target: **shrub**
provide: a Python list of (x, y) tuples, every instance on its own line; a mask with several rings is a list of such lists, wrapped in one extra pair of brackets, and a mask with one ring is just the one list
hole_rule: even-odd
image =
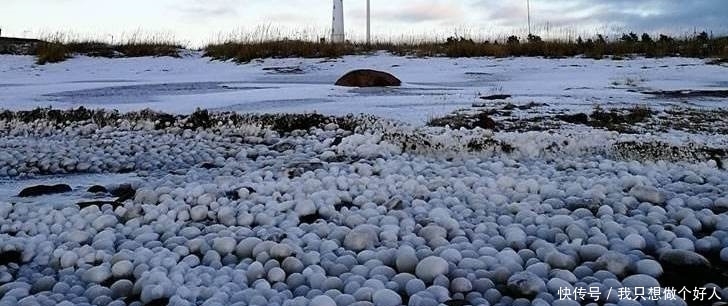
[(54, 63), (61, 62), (65, 60), (70, 57), (70, 53), (68, 48), (64, 44), (55, 42), (44, 42), (39, 45), (36, 52), (37, 54), (36, 64), (43, 65), (49, 63)]

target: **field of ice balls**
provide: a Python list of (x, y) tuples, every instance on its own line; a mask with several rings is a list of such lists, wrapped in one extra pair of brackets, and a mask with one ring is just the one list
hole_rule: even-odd
[[(598, 287), (602, 295), (590, 305), (693, 305), (693, 300), (620, 300), (615, 292), (619, 287), (705, 287), (728, 300), (728, 278), (724, 269), (728, 253), (728, 172), (711, 163), (675, 163), (614, 160), (600, 156), (568, 156), (552, 160), (514, 157), (506, 153), (444, 156), (406, 153), (396, 143), (385, 141), (373, 130), (345, 131), (333, 123), (284, 135), (258, 125), (219, 126), (195, 131), (174, 126), (154, 130), (155, 122), (139, 120), (101, 127), (90, 123), (57, 124), (41, 120), (30, 123), (4, 122), (0, 148), (0, 175), (16, 180), (52, 174), (138, 172), (140, 178), (95, 188), (98, 193), (0, 199), (0, 305), (238, 305), (385, 306), (408, 305), (579, 305), (577, 301), (559, 299), (559, 289)], [(109, 198), (118, 189), (133, 190), (129, 197), (85, 206), (77, 204), (90, 199)], [(88, 186), (72, 186), (83, 193)]]

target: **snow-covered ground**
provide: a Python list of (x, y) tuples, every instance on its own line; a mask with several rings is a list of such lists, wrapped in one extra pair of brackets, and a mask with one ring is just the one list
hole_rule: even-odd
[[(725, 121), (717, 112), (726, 98), (659, 98), (642, 92), (668, 90), (726, 90), (725, 67), (705, 65), (701, 60), (676, 58), (613, 60), (512, 58), (496, 59), (403, 58), (381, 54), (322, 61), (318, 59), (273, 59), (242, 65), (211, 61), (194, 54), (183, 58), (100, 59), (80, 57), (58, 64), (34, 66), (30, 57), (0, 56), (0, 108), (18, 110), (51, 105), (55, 108), (91, 107), (129, 111), (147, 108), (186, 115), (199, 108), (245, 112), (314, 112), (336, 115), (363, 112), (377, 117), (328, 118), (307, 130), (287, 131), (283, 118), (275, 126), (255, 116), (238, 122), (215, 113), (208, 122), (185, 116), (164, 126), (153, 113), (104, 121), (0, 120), (0, 305), (300, 305), (304, 306), (489, 305), (676, 305), (717, 304), (728, 299), (728, 177), (726, 151)], [(618, 107), (646, 104), (654, 110), (688, 107), (711, 115), (691, 117), (700, 128), (692, 131), (679, 114), (653, 118), (656, 128), (633, 134), (576, 124), (563, 124), (547, 130), (467, 130), (423, 126), (428, 119), (460, 109), (477, 112), (474, 102), (503, 112), (504, 102), (482, 101), (479, 96), (508, 93), (516, 106), (534, 102), (546, 105), (494, 117), (497, 121), (545, 114), (591, 112), (594, 105)], [(330, 85), (345, 71), (356, 68), (375, 68), (390, 71), (406, 82), (401, 89), (349, 89)], [(64, 184), (53, 195), (20, 197), (27, 186)], [(190, 122), (209, 127), (190, 130)], [(648, 298), (633, 300), (641, 291)]]
[[(560, 109), (590, 109), (595, 104), (619, 106), (638, 104), (663, 105), (684, 104), (678, 100), (656, 100), (641, 91), (700, 89), (728, 89), (725, 67), (704, 64), (704, 60), (679, 58), (641, 59), (619, 61), (570, 58), (562, 59), (517, 58), (410, 58), (379, 54), (371, 56), (349, 56), (339, 59), (269, 59), (241, 65), (230, 62), (211, 61), (194, 52), (182, 58), (142, 58), (114, 59), (79, 57), (61, 63), (37, 66), (32, 56), (0, 56), (0, 108), (25, 109), (50, 105), (60, 108), (79, 106), (114, 108), (124, 111), (148, 108), (170, 112), (189, 113), (198, 107), (202, 108), (251, 112), (316, 112), (328, 114), (366, 113), (417, 124), (460, 108), (469, 107), (482, 95), (509, 94), (519, 101), (545, 103)], [(336, 87), (332, 84), (347, 71), (355, 68), (373, 68), (391, 72), (405, 83), (402, 88), (382, 90), (365, 90)], [(717, 106), (716, 100), (703, 99), (689, 103), (696, 106)]]

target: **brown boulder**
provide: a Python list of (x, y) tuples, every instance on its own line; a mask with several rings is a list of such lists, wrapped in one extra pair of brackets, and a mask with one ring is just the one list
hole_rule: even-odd
[(401, 81), (389, 73), (386, 72), (368, 69), (360, 69), (358, 70), (354, 70), (347, 73), (334, 84), (338, 86), (357, 87), (373, 87), (396, 86), (401, 86)]

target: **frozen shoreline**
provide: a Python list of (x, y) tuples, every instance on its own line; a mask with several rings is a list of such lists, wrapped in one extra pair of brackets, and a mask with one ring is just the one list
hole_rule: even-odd
[[(496, 139), (498, 135), (486, 130), (449, 130), (442, 133), (367, 116), (352, 122), (322, 118), (307, 130), (287, 131), (283, 122), (300, 127), (290, 119), (279, 120), (274, 131), (259, 119), (226, 124), (212, 113), (209, 124), (186, 116), (167, 125), (158, 119), (118, 119), (97, 127), (86, 121), (65, 123), (42, 120), (6, 123), (1, 145), (38, 152), (63, 146), (70, 156), (91, 155), (89, 167), (133, 163), (135, 175), (110, 181), (66, 178), (75, 191), (34, 198), (10, 197), (0, 200), (0, 257), (11, 260), (0, 267), (0, 303), (55, 305), (140, 305), (149, 304), (192, 305), (204, 301), (209, 305), (431, 305), (449, 302), (477, 305), (558, 304), (561, 288), (598, 288), (605, 306), (620, 302), (608, 288), (700, 286), (728, 298), (728, 280), (721, 272), (728, 258), (727, 172), (711, 162), (659, 162), (614, 159), (602, 154), (576, 154), (567, 149), (550, 158), (519, 153), (518, 140), (510, 150), (499, 141), (485, 142), (481, 150), (467, 153), (468, 139)], [(21, 168), (36, 157), (25, 153), (3, 156), (4, 162)], [(123, 184), (134, 190), (132, 198), (116, 199), (111, 195)], [(54, 165), (78, 172), (82, 160)], [(84, 190), (99, 183), (109, 192), (91, 193)], [(526, 133), (520, 142), (538, 148), (529, 139), (544, 138)], [(50, 168), (60, 159), (49, 155)], [(685, 305), (681, 299), (661, 303)], [(104, 200), (97, 205), (83, 204), (95, 199)], [(45, 183), (64, 183), (63, 176)]]
[[(640, 93), (681, 89), (726, 89), (717, 76), (726, 69), (690, 59), (641, 59), (622, 61), (574, 59), (414, 59), (377, 55), (328, 61), (292, 59), (270, 60), (244, 65), (208, 61), (197, 56), (183, 58), (97, 59), (80, 57), (57, 65), (33, 66), (30, 58), (0, 56), (0, 98), (0, 278), (0, 305), (353, 305), (579, 305), (576, 301), (559, 300), (564, 290), (597, 288), (599, 304), (621, 305), (616, 288), (655, 287), (703, 287), (728, 300), (728, 173), (725, 169), (728, 144), (722, 97), (673, 98)], [(330, 85), (341, 72), (362, 65), (392, 71), (408, 83), (400, 89), (372, 90), (336, 88)], [(471, 115), (490, 114), (497, 130), (425, 126), (426, 121), (461, 109), (447, 127)], [(18, 197), (25, 187), (66, 183), (72, 191), (33, 197)], [(628, 118), (635, 105), (647, 105), (644, 118), (623, 123), (609, 120)], [(643, 301), (645, 305), (692, 305), (697, 300), (675, 300)], [(16, 112), (50, 104), (55, 110), (85, 106), (92, 110)], [(482, 101), (478, 96), (504, 92), (514, 97), (504, 101)], [(304, 74), (289, 74), (262, 68), (300, 66)], [(616, 110), (602, 122), (592, 104)], [(247, 112), (300, 114), (258, 116)], [(362, 112), (363, 116), (328, 116)]]
[[(145, 108), (174, 113), (189, 113), (198, 108), (266, 113), (275, 112), (316, 112), (335, 115), (364, 113), (420, 125), (432, 117), (444, 115), (461, 108), (469, 108), (480, 96), (499, 93), (512, 95), (514, 101), (523, 104), (531, 102), (548, 104), (554, 110), (576, 111), (591, 109), (593, 105), (624, 106), (643, 104), (658, 108), (681, 106), (717, 108), (723, 104), (720, 99), (691, 99), (687, 105), (682, 99), (668, 99), (640, 93), (665, 90), (726, 90), (728, 85), (721, 77), (727, 70), (724, 66), (708, 65), (701, 59), (672, 58), (650, 59), (641, 58), (618, 61), (576, 58), (556, 59), (526, 58), (423, 58), (398, 57), (382, 53), (370, 56), (348, 56), (338, 59), (265, 59), (241, 65), (230, 62), (212, 61), (195, 52), (181, 58), (134, 58), (110, 59), (79, 56), (62, 63), (36, 66), (31, 56), (0, 56), (0, 92), (0, 108), (17, 110), (41, 107), (71, 108), (79, 106), (94, 108), (114, 108), (123, 111), (140, 110)], [(385, 90), (359, 90), (333, 86), (334, 81), (350, 69), (373, 68), (391, 72), (405, 83), (401, 88)]]

